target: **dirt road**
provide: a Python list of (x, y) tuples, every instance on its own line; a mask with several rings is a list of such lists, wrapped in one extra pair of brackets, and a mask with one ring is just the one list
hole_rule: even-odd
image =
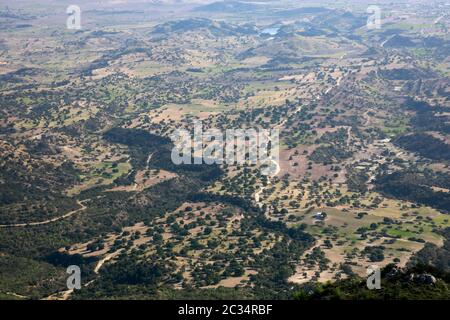
[(43, 225), (58, 221), (69, 217), (79, 212), (84, 211), (87, 207), (82, 203), (89, 200), (90, 199), (88, 199), (81, 201), (77, 200), (77, 204), (81, 206), (81, 208), (71, 211), (61, 216), (46, 220), (37, 222), (22, 223), (12, 224), (8, 224), (0, 225), (0, 228), (19, 227), (25, 227), (32, 226)]

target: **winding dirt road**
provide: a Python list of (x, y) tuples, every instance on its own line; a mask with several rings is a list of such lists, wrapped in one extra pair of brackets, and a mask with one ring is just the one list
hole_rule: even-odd
[(106, 262), (110, 260), (118, 255), (119, 255), (122, 250), (121, 248), (120, 250), (116, 251), (113, 252), (105, 256), (105, 257), (98, 261), (98, 262), (94, 270), (94, 273), (98, 274), (100, 269), (104, 264)]
[(0, 228), (21, 227), (35, 226), (48, 224), (54, 222), (67, 218), (79, 212), (86, 210), (87, 207), (82, 203), (89, 200), (90, 199), (87, 199), (82, 201), (77, 200), (77, 204), (81, 206), (81, 208), (71, 211), (61, 216), (46, 220), (37, 222), (22, 223), (12, 224), (6, 224), (0, 225)]

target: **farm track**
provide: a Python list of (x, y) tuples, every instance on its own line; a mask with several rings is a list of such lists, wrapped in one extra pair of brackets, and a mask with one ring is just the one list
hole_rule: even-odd
[(61, 216), (46, 220), (37, 222), (22, 223), (12, 224), (6, 224), (0, 225), (0, 228), (7, 228), (22, 227), (35, 226), (48, 224), (54, 222), (68, 218), (77, 213), (86, 210), (87, 208), (83, 203), (84, 201), (88, 201), (90, 199), (88, 199), (81, 201), (77, 200), (77, 204), (81, 206), (81, 208), (71, 211)]

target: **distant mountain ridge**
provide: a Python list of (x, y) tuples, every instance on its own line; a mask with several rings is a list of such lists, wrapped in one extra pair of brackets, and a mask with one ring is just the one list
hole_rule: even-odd
[(261, 8), (261, 6), (257, 4), (247, 2), (233, 1), (220, 1), (214, 2), (209, 4), (200, 6), (194, 9), (195, 11), (212, 12), (227, 12), (227, 13), (247, 11), (252, 11), (256, 9)]
[(172, 21), (158, 25), (152, 30), (152, 34), (168, 34), (176, 32), (186, 32), (199, 30), (204, 29), (209, 31), (217, 36), (226, 36), (246, 34), (254, 34), (258, 33), (258, 29), (253, 25), (249, 24), (241, 25), (236, 25), (220, 21), (214, 21), (209, 19), (203, 18), (192, 18), (190, 19)]

